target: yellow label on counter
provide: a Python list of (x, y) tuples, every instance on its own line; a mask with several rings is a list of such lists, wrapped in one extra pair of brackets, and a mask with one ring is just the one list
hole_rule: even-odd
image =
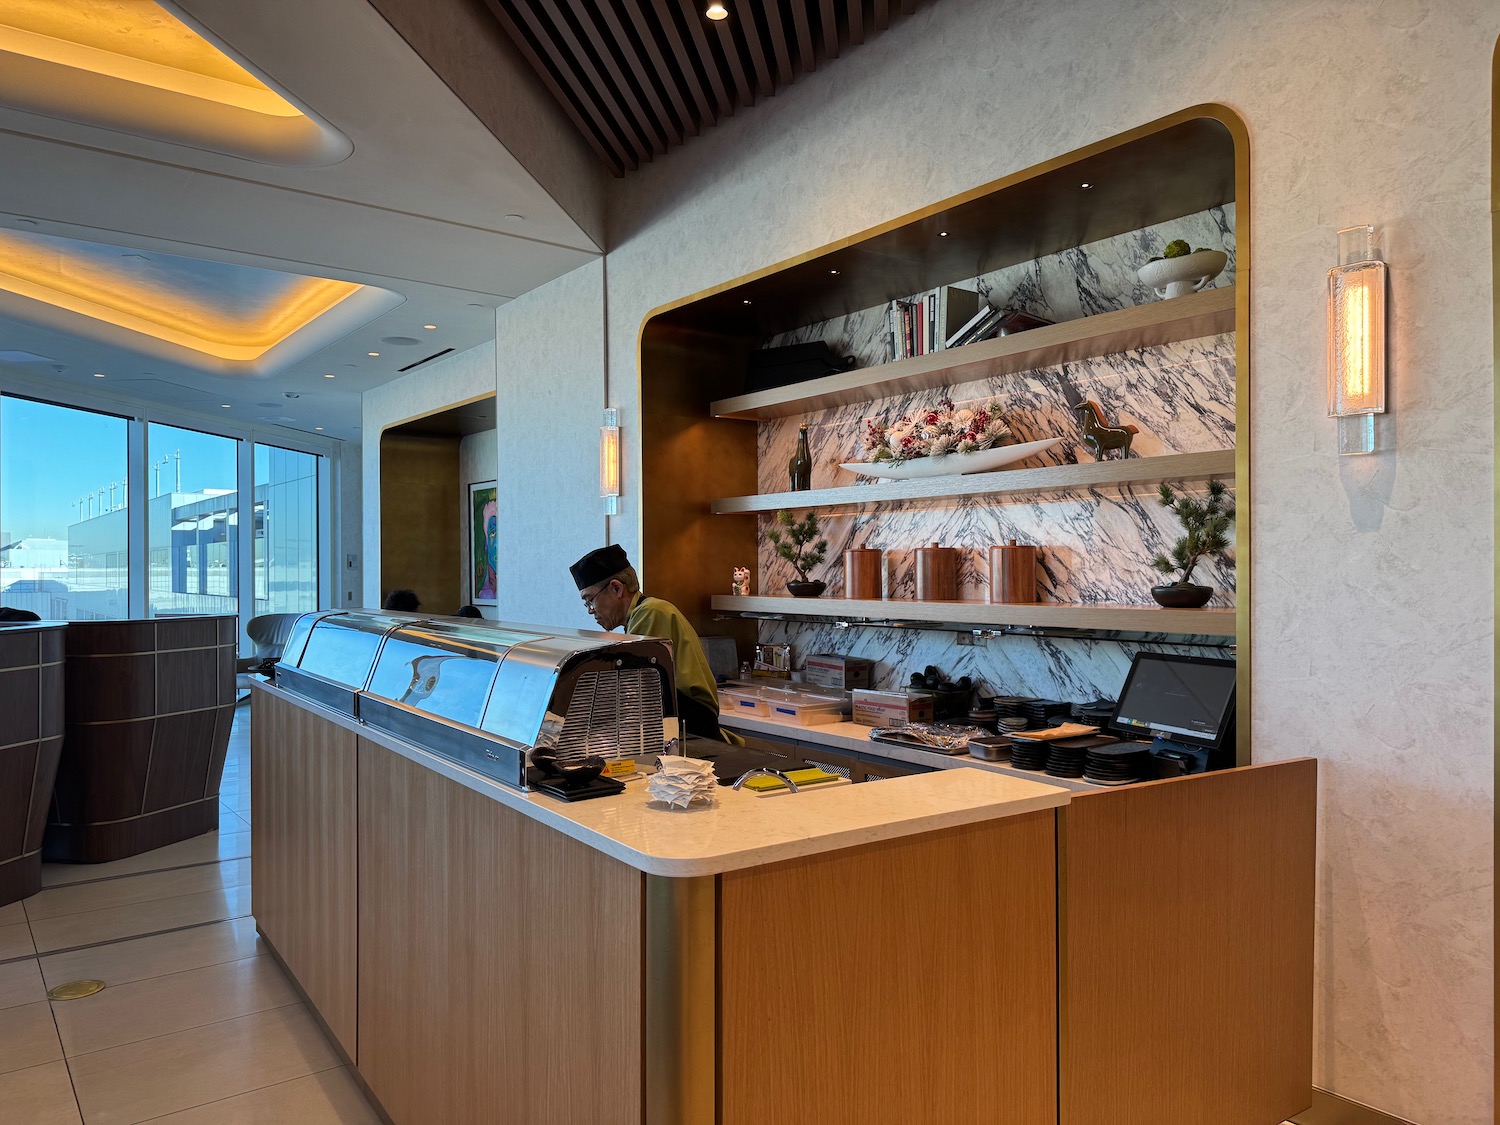
[(601, 776), (610, 777), (617, 777), (633, 775), (637, 772), (637, 764), (635, 759), (616, 759), (607, 761)]

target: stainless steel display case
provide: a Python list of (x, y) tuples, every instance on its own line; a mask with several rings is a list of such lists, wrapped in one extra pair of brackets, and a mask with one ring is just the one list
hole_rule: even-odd
[(277, 667), (277, 683), (283, 687), (515, 787), (525, 790), (528, 754), (536, 747), (550, 748), (562, 762), (587, 756), (630, 757), (662, 751), (663, 717), (676, 711), (670, 645), (659, 639), (481, 621), (362, 611), (309, 615), (297, 623)]

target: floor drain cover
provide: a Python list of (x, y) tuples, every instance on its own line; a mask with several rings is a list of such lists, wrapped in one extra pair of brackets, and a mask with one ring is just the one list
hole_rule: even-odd
[(58, 1001), (79, 999), (94, 995), (106, 987), (106, 982), (99, 980), (88, 979), (68, 982), (48, 990), (47, 995), (50, 1000)]

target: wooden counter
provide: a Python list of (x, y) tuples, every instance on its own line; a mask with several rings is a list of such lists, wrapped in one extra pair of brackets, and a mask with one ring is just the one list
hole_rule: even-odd
[[(1171, 1119), (1273, 1125), (1306, 1105), (1310, 1088), (1313, 763), (1292, 763), (1131, 788), (1130, 806), (1107, 794), (1078, 796), (1032, 781), (962, 769), (766, 800), (723, 790), (714, 809), (677, 813), (648, 808), (636, 785), (620, 797), (571, 805), (519, 793), (271, 687), (257, 687), (253, 703), (254, 909), (261, 934), (296, 979), (372, 1094), (396, 1124), (509, 1120), (550, 1125), (864, 1125), (972, 1122), (1091, 1125)], [(1121, 1039), (1130, 1026), (1167, 1026), (1180, 1038), (1215, 1033), (1219, 1047), (1168, 1057)], [(1139, 857), (1114, 846), (1116, 819), (1138, 831), (1136, 801), (1160, 834)], [(1097, 1110), (1124, 1069), (1139, 1102)], [(1175, 962), (1153, 957), (1158, 940), (1184, 941)], [(1216, 1082), (1236, 1094), (1256, 1090), (1237, 1106), (1213, 1094)], [(1237, 884), (1223, 879), (1226, 855), (1245, 867)], [(1274, 927), (1273, 952), (1245, 947)], [(1073, 807), (1097, 803), (1084, 819), (1069, 821)], [(1171, 912), (1173, 888), (1193, 898)], [(1139, 972), (1154, 986), (1124, 987)], [(1279, 812), (1259, 825), (1268, 800)], [(1161, 926), (1142, 924), (1143, 904)]]

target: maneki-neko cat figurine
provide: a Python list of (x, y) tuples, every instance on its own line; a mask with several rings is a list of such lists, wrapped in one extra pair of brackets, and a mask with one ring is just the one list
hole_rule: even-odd
[(748, 567), (735, 567), (733, 570), (732, 595), (745, 597), (750, 595), (750, 571)]

